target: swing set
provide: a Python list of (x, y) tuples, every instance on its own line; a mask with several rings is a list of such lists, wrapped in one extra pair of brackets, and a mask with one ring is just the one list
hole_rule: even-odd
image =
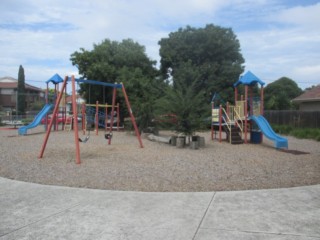
[[(74, 140), (76, 149), (76, 163), (79, 164), (81, 163), (80, 154), (80, 146), (79, 142), (85, 143), (89, 140), (90, 136), (90, 131), (89, 129), (88, 134), (83, 140), (79, 137), (77, 105), (76, 96), (76, 92), (75, 83), (82, 83), (95, 85), (99, 85), (113, 88), (112, 103), (111, 108), (110, 131), (111, 132), (107, 133), (107, 124), (105, 127), (105, 139), (107, 139), (110, 146), (113, 134), (112, 133), (112, 127), (114, 123), (114, 114), (116, 105), (115, 105), (117, 89), (121, 89), (124, 96), (125, 100), (131, 120), (133, 126), (135, 130), (135, 133), (139, 142), (140, 147), (143, 148), (143, 144), (141, 138), (131, 107), (125, 88), (123, 83), (117, 84), (108, 83), (91, 80), (76, 79), (72, 74), (71, 78), (66, 76), (64, 80), (52, 114), (53, 118), (56, 118), (57, 113), (59, 109), (59, 105), (61, 101), (64, 90), (65, 91), (68, 81), (71, 81), (72, 87), (72, 104), (74, 124)], [(45, 137), (40, 151), (39, 158), (43, 158), (44, 153), (51, 131), (51, 129), (55, 119), (51, 120), (49, 126), (47, 129)], [(86, 121), (82, 121), (83, 124)]]

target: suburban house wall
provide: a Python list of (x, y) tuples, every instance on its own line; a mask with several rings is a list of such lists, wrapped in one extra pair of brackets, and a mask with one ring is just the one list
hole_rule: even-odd
[(311, 88), (311, 89), (306, 91), (302, 94), (294, 99), (292, 101), (298, 104), (299, 104), (299, 110), (304, 111), (320, 111), (320, 85), (318, 85)]
[[(17, 99), (17, 90), (18, 80), (11, 77), (2, 77), (4, 78), (0, 78), (0, 107), (5, 111), (11, 111), (16, 109)], [(25, 101), (25, 106), (27, 110), (31, 105), (32, 104), (37, 101), (43, 101), (45, 104), (45, 94), (44, 90), (28, 84), (25, 84), (25, 92), (26, 96)]]
[(299, 110), (304, 111), (320, 111), (320, 101), (315, 101), (313, 102), (301, 102), (299, 106)]

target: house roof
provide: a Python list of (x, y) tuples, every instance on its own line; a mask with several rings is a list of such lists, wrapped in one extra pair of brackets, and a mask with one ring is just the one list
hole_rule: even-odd
[(320, 101), (320, 85), (317, 85), (317, 86), (305, 92), (299, 96), (292, 100), (292, 101), (297, 102), (307, 102), (316, 101)]
[[(0, 88), (5, 89), (13, 89), (17, 88), (18, 82), (18, 80), (11, 77), (3, 77), (5, 78), (0, 78)], [(26, 90), (29, 90), (40, 91), (38, 92), (43, 91), (42, 89), (25, 83), (25, 86)]]
[(0, 83), (9, 82), (16, 82), (17, 80), (12, 77), (9, 77), (8, 76), (0, 78)]

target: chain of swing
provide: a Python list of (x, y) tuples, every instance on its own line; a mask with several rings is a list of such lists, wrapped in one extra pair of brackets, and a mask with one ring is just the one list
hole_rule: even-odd
[[(90, 134), (92, 127), (91, 123), (87, 121), (89, 120), (87, 118), (85, 115), (84, 119), (86, 122), (86, 131), (88, 132), (87, 136), (83, 139), (79, 138), (79, 142), (86, 143), (90, 138)], [(111, 121), (110, 124), (109, 133), (107, 130), (108, 116), (106, 116), (107, 122), (106, 120), (105, 127), (105, 133), (104, 135), (105, 139), (110, 140), (111, 140), (113, 136), (113, 131), (112, 133), (113, 126), (111, 126)], [(89, 105), (91, 102), (91, 85), (89, 85)], [(105, 95), (105, 87), (103, 87), (103, 98), (104, 102), (106, 102)], [(77, 87), (79, 90), (79, 83), (77, 83)], [(113, 111), (112, 114), (114, 114)]]

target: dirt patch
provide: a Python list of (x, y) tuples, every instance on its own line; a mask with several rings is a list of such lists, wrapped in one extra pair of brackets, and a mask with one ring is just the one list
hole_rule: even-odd
[[(309, 153), (298, 155), (276, 150), (271, 142), (264, 138), (263, 144), (252, 144), (232, 145), (224, 141), (220, 143), (216, 140), (211, 141), (209, 132), (198, 133), (205, 138), (206, 147), (195, 150), (188, 148), (180, 149), (168, 144), (155, 142), (143, 139), (144, 148), (140, 148), (138, 140), (132, 134), (125, 132), (114, 132), (111, 146), (104, 137), (104, 131), (100, 132), (98, 136), (92, 131), (89, 141), (80, 145), (81, 164), (75, 164), (75, 145), (73, 132), (64, 131), (52, 132), (42, 159), (38, 158), (45, 135), (42, 127), (30, 130), (30, 136), (7, 137), (13, 135), (13, 131), (0, 131), (0, 176), (25, 181), (45, 184), (88, 188), (118, 190), (143, 191), (157, 191), (161, 192), (170, 191), (196, 192), (205, 191), (257, 189), (278, 188), (320, 184), (320, 142), (288, 138), (290, 151)], [(170, 132), (159, 132), (164, 135), (170, 135)], [(86, 137), (79, 131), (79, 137)]]

